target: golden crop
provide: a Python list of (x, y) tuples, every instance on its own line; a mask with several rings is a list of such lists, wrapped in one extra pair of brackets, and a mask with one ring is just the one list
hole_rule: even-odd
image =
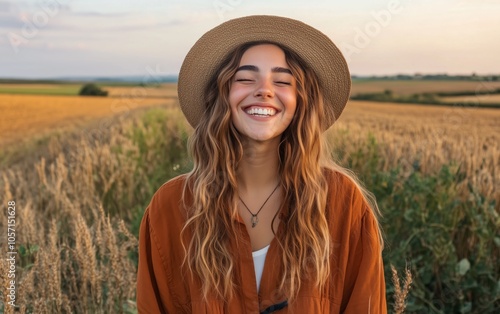
[(412, 171), (414, 165), (418, 165), (419, 169), (424, 173), (436, 172), (442, 165), (455, 162), (466, 172), (468, 181), (484, 195), (500, 203), (500, 111), (499, 109), (428, 106), (424, 105), (390, 104), (371, 102), (351, 101), (337, 123), (330, 131), (335, 142), (335, 132), (344, 130), (351, 146), (348, 150), (355, 151), (357, 145), (365, 140), (369, 133), (373, 134), (383, 151), (384, 160), (380, 170), (389, 170), (399, 165), (408, 171)]
[(48, 131), (52, 131), (57, 128), (71, 128), (84, 125), (102, 118), (111, 117), (117, 114), (129, 112), (138, 108), (150, 107), (165, 104), (171, 104), (174, 100), (166, 98), (161, 98), (155, 95), (144, 94), (147, 89), (137, 89), (137, 97), (131, 97), (131, 93), (122, 95), (120, 90), (112, 90), (116, 97), (92, 97), (68, 96), (22, 95), (0, 94), (0, 146), (36, 136)]
[[(133, 129), (147, 135), (154, 131), (140, 120), (137, 114), (145, 108), (154, 106), (164, 108), (175, 101), (159, 98), (145, 97), (134, 99), (132, 91), (115, 89), (114, 93), (125, 93), (130, 98), (92, 98), (57, 96), (26, 96), (0, 95), (0, 138), (10, 145), (17, 140), (48, 132), (55, 127), (65, 127), (68, 133), (66, 138), (49, 137), (45, 153), (39, 158), (25, 156), (23, 161), (3, 169), (0, 178), (0, 203), (5, 204), (10, 200), (15, 200), (18, 207), (16, 221), (17, 242), (30, 252), (19, 258), (23, 266), (18, 268), (17, 296), (20, 312), (47, 313), (71, 312), (94, 313), (107, 313), (135, 309), (135, 265), (130, 258), (137, 250), (137, 240), (121, 219), (132, 220), (131, 208), (122, 207), (112, 215), (102, 204), (104, 197), (123, 198), (130, 203), (134, 194), (146, 194), (158, 187), (148, 187), (146, 176), (154, 165), (146, 161), (139, 170), (134, 163), (140, 156), (142, 149), (147, 158), (157, 158), (151, 154), (156, 144), (153, 136), (144, 136), (141, 149), (127, 135)], [(481, 194), (500, 203), (500, 110), (486, 109), (378, 103), (351, 101), (337, 123), (327, 132), (334, 145), (341, 141), (347, 152), (354, 152), (364, 145), (369, 134), (373, 135), (382, 151), (380, 170), (389, 170), (399, 165), (409, 173), (417, 167), (424, 173), (431, 173), (452, 161), (460, 165), (467, 175), (467, 182), (479, 190)], [(170, 131), (165, 137), (175, 137), (180, 128), (189, 129), (178, 109), (167, 109), (169, 118), (166, 122)], [(99, 138), (81, 130), (104, 117), (113, 117), (109, 124), (101, 126)], [(0, 277), (3, 299), (6, 295), (6, 262), (0, 258)], [(0, 230), (6, 230), (6, 219), (0, 219)], [(0, 241), (0, 251), (5, 252), (5, 236)], [(137, 178), (146, 183), (137, 190)], [(9, 313), (13, 308), (5, 307), (5, 313)], [(124, 154), (113, 153), (119, 148)]]

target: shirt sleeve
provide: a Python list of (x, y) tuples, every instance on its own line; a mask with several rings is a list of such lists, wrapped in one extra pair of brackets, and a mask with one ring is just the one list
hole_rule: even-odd
[(137, 303), (138, 313), (169, 313), (165, 307), (169, 305), (162, 302), (166, 299), (161, 296), (169, 293), (167, 285), (162, 285), (156, 278), (166, 278), (166, 272), (162, 262), (164, 262), (156, 242), (156, 235), (150, 224), (149, 206), (146, 210), (141, 223), (139, 237), (139, 260), (138, 264), (136, 301)]
[(349, 255), (349, 265), (346, 271), (346, 288), (342, 303), (344, 307), (343, 313), (348, 314), (371, 313), (369, 314), (387, 313), (384, 270), (381, 252), (381, 245), (378, 232), (377, 221), (370, 209), (366, 208), (357, 226), (353, 226), (351, 237)]

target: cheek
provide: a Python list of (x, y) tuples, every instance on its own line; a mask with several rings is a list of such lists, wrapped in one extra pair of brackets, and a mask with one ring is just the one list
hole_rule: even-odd
[(295, 113), (297, 105), (297, 98), (295, 94), (289, 94), (285, 99), (285, 105), (288, 112), (293, 116)]
[(230, 89), (229, 94), (229, 100), (231, 107), (232, 110), (236, 110), (238, 104), (244, 99), (245, 95), (244, 90), (241, 88), (236, 87), (232, 86)]

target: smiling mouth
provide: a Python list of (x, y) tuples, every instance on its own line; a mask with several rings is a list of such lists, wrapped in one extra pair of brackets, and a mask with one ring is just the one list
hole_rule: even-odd
[(251, 107), (245, 110), (245, 112), (250, 115), (266, 117), (275, 115), (277, 111), (275, 109), (271, 108), (261, 108)]

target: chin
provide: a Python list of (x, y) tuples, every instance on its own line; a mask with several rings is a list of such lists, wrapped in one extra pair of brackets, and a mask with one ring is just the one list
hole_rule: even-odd
[(248, 138), (248, 139), (259, 142), (264, 142), (272, 140), (277, 138), (277, 136), (273, 134), (253, 134), (245, 136)]

